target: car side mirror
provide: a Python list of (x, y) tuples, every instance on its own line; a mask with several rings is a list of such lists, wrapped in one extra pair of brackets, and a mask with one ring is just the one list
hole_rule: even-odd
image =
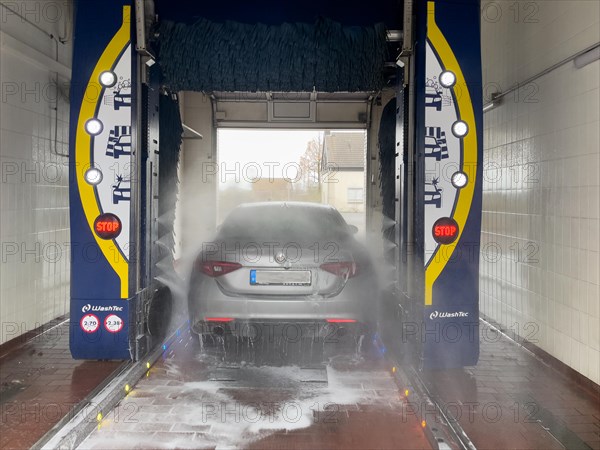
[(353, 225), (348, 225), (348, 229), (351, 234), (355, 234), (359, 231), (357, 226)]

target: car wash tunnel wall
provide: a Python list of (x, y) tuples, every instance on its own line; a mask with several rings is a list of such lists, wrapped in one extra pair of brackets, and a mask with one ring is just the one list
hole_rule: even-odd
[[(71, 352), (76, 359), (138, 359), (164, 337), (157, 316), (168, 322), (172, 299), (159, 263), (172, 258), (178, 162), (184, 137), (177, 97), (202, 98), (205, 108), (196, 110), (212, 125), (201, 133), (213, 155), (215, 129), (225, 127), (330, 127), (369, 130), (372, 148), (378, 147), (380, 165), (370, 164), (381, 185), (369, 183), (371, 197), (383, 196), (383, 237), (388, 241), (387, 260), (395, 269), (382, 281), (388, 283), (383, 336), (396, 349), (396, 342), (409, 339), (418, 345), (415, 355), (425, 366), (456, 367), (476, 363), (478, 354), (478, 254), (468, 250), (478, 247), (480, 231), (482, 115), (478, 2), (424, 2), (416, 4), (415, 30), (405, 34), (400, 17), (356, 26), (321, 17), (312, 23), (257, 24), (201, 17), (191, 23), (163, 20), (157, 23), (137, 5), (115, 2), (99, 8), (85, 4), (78, 6), (75, 33), (73, 89), (71, 94), (70, 167), (77, 179), (70, 187), (71, 239), (95, 250), (99, 256), (94, 262), (78, 251), (72, 251), (71, 320), (81, 325), (71, 335)], [(454, 341), (438, 339), (449, 321), (456, 328)], [(200, 202), (195, 206), (213, 215), (214, 206)]]

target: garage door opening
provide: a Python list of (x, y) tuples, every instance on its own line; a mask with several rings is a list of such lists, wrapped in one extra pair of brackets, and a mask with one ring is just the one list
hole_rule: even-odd
[(319, 130), (247, 129), (218, 129), (217, 134), (217, 168), (218, 174), (217, 203), (217, 225), (221, 223), (230, 211), (240, 203), (281, 201), (329, 204), (337, 209), (348, 223), (358, 228), (357, 238), (362, 239), (365, 235), (365, 173), (367, 134), (365, 130), (337, 130), (323, 129)]

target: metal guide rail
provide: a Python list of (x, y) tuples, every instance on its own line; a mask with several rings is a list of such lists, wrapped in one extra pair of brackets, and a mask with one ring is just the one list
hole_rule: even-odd
[(107, 412), (113, 409), (117, 404), (131, 389), (138, 381), (173, 343), (181, 333), (183, 329), (187, 328), (187, 324), (179, 327), (159, 346), (149, 354), (145, 359), (134, 362), (126, 362), (110, 377), (91, 394), (76, 406), (71, 413), (67, 416), (37, 442), (32, 448), (76, 448), (98, 424)]

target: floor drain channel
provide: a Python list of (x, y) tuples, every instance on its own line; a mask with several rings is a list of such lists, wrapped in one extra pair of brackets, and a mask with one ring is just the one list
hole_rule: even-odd
[(301, 382), (305, 383), (324, 384), (328, 384), (327, 373), (326, 368), (322, 367), (302, 367), (301, 378)]
[(237, 368), (233, 368), (227, 367), (229, 368), (218, 368), (213, 372), (209, 376), (209, 381), (226, 382), (237, 382), (239, 378)]

